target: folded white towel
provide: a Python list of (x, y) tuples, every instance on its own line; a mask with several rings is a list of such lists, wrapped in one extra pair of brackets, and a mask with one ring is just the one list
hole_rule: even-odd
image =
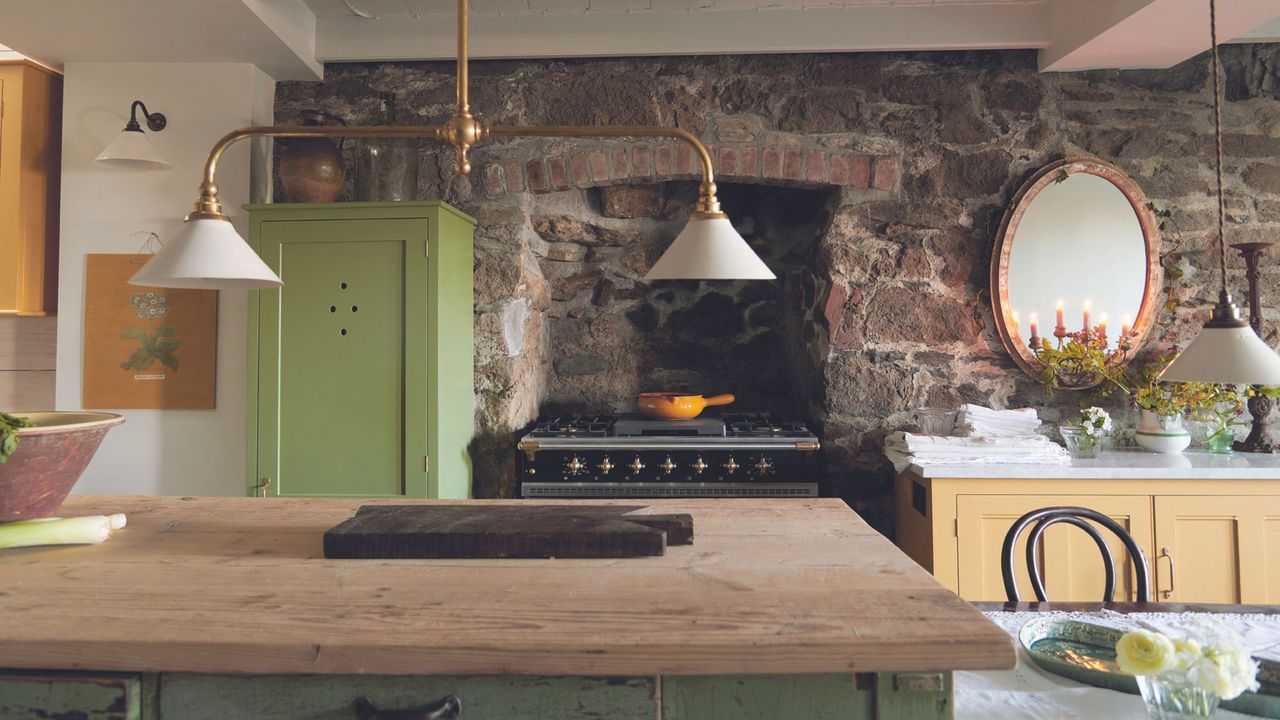
[(1007, 437), (1035, 434), (1041, 425), (1037, 410), (1033, 408), (1026, 408), (1007, 410), (996, 410), (973, 404), (967, 404), (962, 406), (958, 412), (956, 423), (956, 434), (962, 436)]
[(885, 454), (899, 472), (911, 465), (981, 464), (990, 463), (1013, 464), (1067, 464), (1070, 456), (1064, 448), (1043, 435), (1026, 435), (1006, 437), (950, 437), (921, 435), (896, 431), (885, 438)]

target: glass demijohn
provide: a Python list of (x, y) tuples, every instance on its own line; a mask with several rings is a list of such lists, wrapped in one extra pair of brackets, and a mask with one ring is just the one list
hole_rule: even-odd
[[(417, 195), (418, 167), (418, 144), (416, 138), (367, 137), (358, 139), (355, 148), (355, 196), (358, 201), (395, 201), (414, 200)], [(394, 94), (387, 93), (382, 96), (378, 125), (396, 125)]]

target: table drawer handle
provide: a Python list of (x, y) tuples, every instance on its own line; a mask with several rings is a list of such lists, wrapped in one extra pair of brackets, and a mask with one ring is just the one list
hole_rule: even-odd
[(366, 697), (360, 697), (354, 702), (355, 712), (357, 720), (453, 720), (460, 717), (462, 708), (460, 700), (455, 696), (449, 695), (424, 707), (405, 710), (380, 710)]

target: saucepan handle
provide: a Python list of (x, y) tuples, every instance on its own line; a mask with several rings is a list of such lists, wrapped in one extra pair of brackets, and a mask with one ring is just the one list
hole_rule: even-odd
[(448, 695), (443, 698), (423, 707), (404, 710), (380, 710), (366, 697), (358, 698), (354, 704), (355, 713), (357, 720), (453, 720), (460, 717), (462, 708), (460, 700), (456, 696)]
[(705, 406), (718, 406), (727, 405), (733, 403), (736, 399), (733, 394), (720, 394), (705, 399)]

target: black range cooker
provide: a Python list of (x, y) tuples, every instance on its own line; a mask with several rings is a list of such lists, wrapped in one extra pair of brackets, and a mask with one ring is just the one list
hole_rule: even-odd
[(766, 415), (728, 414), (721, 417), (703, 417), (687, 420), (653, 420), (637, 416), (567, 416), (542, 419), (518, 442), (521, 497), (579, 498), (744, 497), (814, 497), (818, 495), (818, 438), (801, 423), (776, 421)]

